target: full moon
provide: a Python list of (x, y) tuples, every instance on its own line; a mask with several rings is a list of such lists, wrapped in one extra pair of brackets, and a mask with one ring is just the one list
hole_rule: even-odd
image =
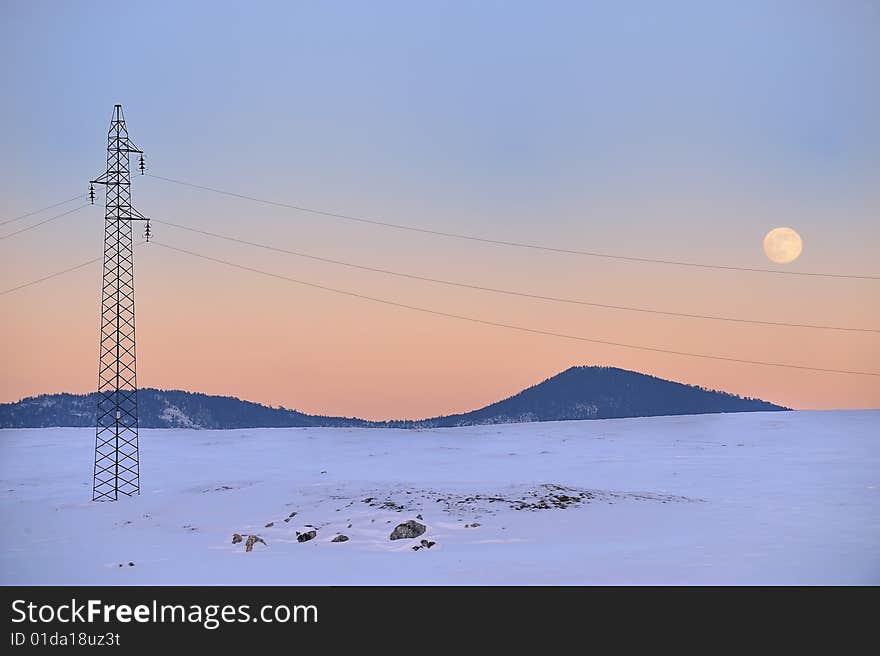
[(802, 241), (800, 236), (794, 229), (787, 227), (778, 227), (769, 231), (765, 236), (763, 242), (763, 246), (765, 254), (771, 261), (781, 264), (787, 264), (797, 259), (800, 255), (802, 251)]

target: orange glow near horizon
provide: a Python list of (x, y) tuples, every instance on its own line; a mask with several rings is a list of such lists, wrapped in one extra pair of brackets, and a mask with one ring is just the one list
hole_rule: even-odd
[[(332, 294), (197, 260), (152, 245), (137, 251), (138, 385), (233, 396), (314, 414), (354, 416), (370, 419), (420, 418), (471, 410), (513, 394), (573, 365), (596, 364), (615, 366), (800, 408), (859, 408), (880, 406), (880, 379), (730, 363), (633, 350), (523, 333), (410, 311)], [(345, 270), (182, 236), (163, 229), (164, 241), (282, 274), (425, 307), (541, 329), (636, 344), (726, 356), (846, 369), (878, 370), (877, 335), (736, 324), (656, 316), (519, 299)], [(509, 288), (612, 303), (624, 297), (632, 305), (796, 321), (816, 321), (810, 306), (793, 313), (791, 300), (806, 286), (811, 296), (822, 295), (827, 313), (842, 324), (880, 326), (880, 309), (857, 301), (872, 282), (810, 281), (777, 277), (769, 282), (759, 274), (708, 272), (696, 277), (689, 271), (541, 254), (523, 257), (519, 252), (481, 247), (457, 250), (472, 257), (437, 273), (414, 258), (388, 255), (398, 269)], [(96, 265), (9, 296), (2, 331), (4, 374), (0, 383), (0, 400), (7, 402), (44, 392), (87, 392), (93, 389), (97, 354), (96, 294), (99, 270)], [(350, 258), (369, 265), (370, 259)]]

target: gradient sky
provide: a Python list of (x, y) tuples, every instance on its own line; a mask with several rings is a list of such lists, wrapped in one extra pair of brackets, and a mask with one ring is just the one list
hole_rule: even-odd
[[(112, 105), (123, 103), (131, 136), (144, 151), (152, 173), (301, 205), (436, 229), (634, 256), (774, 268), (762, 253), (762, 237), (771, 227), (793, 226), (804, 238), (804, 253), (790, 270), (880, 274), (880, 9), (875, 2), (436, 2), (70, 3), (2, 0), (0, 8), (3, 101), (0, 105), (0, 217), (9, 218), (87, 190), (87, 180), (102, 172)], [(146, 246), (137, 253), (138, 384), (232, 395), (310, 412), (380, 418), (421, 417), (478, 408), (575, 364), (608, 364), (804, 408), (879, 407), (880, 379), (683, 358), (512, 332), (341, 297)], [(424, 275), (588, 301), (760, 319), (880, 328), (880, 283), (689, 269), (534, 252), (383, 229), (265, 206), (139, 177), (133, 181), (134, 204), (145, 214), (337, 259)], [(561, 305), (408, 281), (265, 252), (153, 224), (159, 241), (318, 283), (468, 316), (647, 346), (831, 368), (880, 371), (880, 335), (728, 324)], [(88, 392), (96, 386), (100, 266), (93, 266), (0, 298), (0, 402), (44, 392)], [(2, 289), (100, 255), (103, 208), (97, 205), (0, 243)]]

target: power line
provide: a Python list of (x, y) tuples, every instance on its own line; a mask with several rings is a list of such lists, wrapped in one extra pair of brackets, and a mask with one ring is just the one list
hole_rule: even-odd
[(880, 377), (880, 373), (814, 367), (784, 363), (750, 360), (706, 354), (702, 354), (636, 345), (548, 331), (450, 313), (398, 302), (300, 280), (198, 253), (155, 241), (150, 242), (161, 247), (184, 254), (247, 271), (309, 287), (338, 294), (434, 315), (530, 333), (637, 350), (746, 364), (796, 369), (819, 372)]
[(23, 219), (42, 212), (68, 203), (83, 197), (82, 193), (68, 199), (30, 212), (16, 217), (3, 220), (0, 220), (0, 226)]
[[(598, 303), (576, 299), (563, 298), (489, 287), (405, 273), (351, 263), (294, 251), (187, 226), (151, 217), (151, 221), (192, 232), (265, 249), (276, 252), (352, 268), (412, 279), (476, 290), (548, 301), (618, 310), (640, 312), (668, 316), (781, 327), (787, 327), (869, 333), (880, 333), (878, 329), (784, 322), (777, 322), (710, 315), (674, 312), (656, 309)], [(69, 268), (6, 290), (0, 290), (0, 296), (82, 268), (101, 259), (95, 258)]]
[(781, 275), (848, 279), (880, 280), (880, 275), (843, 274), (782, 270), (751, 267), (729, 266), (682, 261), (628, 256), (599, 252), (570, 249), (527, 243), (479, 237), (472, 235), (435, 230), (359, 216), (337, 213), (270, 200), (147, 173), (148, 177), (228, 196), (308, 213), (389, 228), (476, 242), (549, 252), (622, 261), (679, 266), (705, 269), (762, 273)]
[(771, 326), (869, 333), (880, 333), (879, 329), (769, 321), (689, 313), (674, 312), (649, 308), (605, 304), (582, 300), (549, 296), (496, 288), (429, 277), (362, 265), (290, 250), (184, 225), (151, 217), (152, 221), (165, 225), (199, 234), (259, 248), (275, 252), (346, 267), (404, 278), (481, 291), (540, 300), (608, 309), (627, 311), (686, 318)]
[(1, 241), (30, 230), (78, 211), (88, 206), (89, 202), (59, 214), (42, 220), (36, 223), (8, 234), (0, 236)]
[(38, 279), (27, 282), (11, 288), (0, 291), (0, 295), (4, 295), (42, 282), (82, 268), (101, 260), (103, 256), (99, 256), (66, 269), (50, 274)]
[[(74, 271), (78, 270), (87, 266), (101, 261), (104, 255), (102, 255), (62, 270), (55, 272), (34, 280), (4, 290), (0, 290), (0, 296), (17, 291)], [(140, 241), (133, 246), (137, 247), (146, 242)]]

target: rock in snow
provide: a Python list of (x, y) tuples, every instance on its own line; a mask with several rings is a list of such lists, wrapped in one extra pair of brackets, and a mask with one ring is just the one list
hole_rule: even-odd
[(264, 540), (258, 536), (254, 535), (249, 535), (246, 542), (246, 552), (251, 552), (253, 549), (256, 543), (261, 543), (266, 544)]
[(349, 537), (343, 534), (339, 534), (330, 541), (336, 543), (341, 542), (345, 542), (349, 540)]
[(413, 520), (408, 520), (407, 522), (397, 525), (390, 535), (389, 539), (392, 540), (412, 538), (418, 537), (425, 533), (426, 529), (426, 526)]
[(232, 538), (232, 544), (236, 544), (241, 543), (243, 539), (242, 535), (235, 533)]
[(297, 532), (297, 541), (301, 543), (314, 539), (318, 533), (314, 530), (311, 530), (306, 532), (302, 533)]

